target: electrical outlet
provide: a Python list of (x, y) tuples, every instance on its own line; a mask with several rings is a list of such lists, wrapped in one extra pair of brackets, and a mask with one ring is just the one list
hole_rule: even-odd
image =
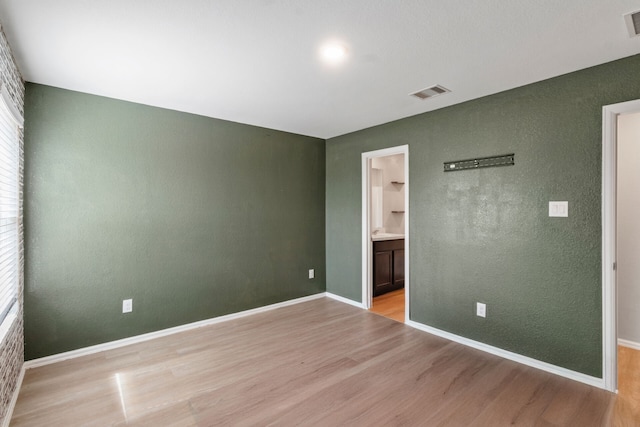
[(309, 269), (309, 279), (314, 279), (315, 275), (315, 273), (314, 269)]
[(476, 308), (476, 315), (480, 317), (486, 317), (486, 304), (478, 302), (477, 301)]
[(123, 313), (127, 313), (132, 312), (133, 307), (132, 306), (132, 299), (124, 299), (122, 303), (122, 311)]

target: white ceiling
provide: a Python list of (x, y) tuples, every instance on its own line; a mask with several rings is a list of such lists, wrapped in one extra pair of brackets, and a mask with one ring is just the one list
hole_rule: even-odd
[[(640, 37), (629, 38), (622, 15), (640, 9), (640, 0), (193, 0), (0, 0), (0, 19), (24, 78), (28, 81), (306, 135), (328, 138), (487, 95), (616, 59), (640, 53)], [(330, 38), (342, 41), (350, 52), (346, 62), (337, 68), (322, 64), (317, 53), (322, 43)], [(438, 83), (454, 92), (424, 101), (407, 96), (413, 92)]]

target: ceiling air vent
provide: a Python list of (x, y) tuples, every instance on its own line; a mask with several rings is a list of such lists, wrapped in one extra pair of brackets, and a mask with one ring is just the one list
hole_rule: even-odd
[(436, 85), (424, 89), (414, 93), (409, 94), (422, 100), (431, 98), (445, 93), (450, 92), (450, 90), (443, 87), (444, 86)]
[(640, 35), (640, 11), (637, 11), (624, 15), (625, 20), (630, 36), (631, 37), (635, 37)]

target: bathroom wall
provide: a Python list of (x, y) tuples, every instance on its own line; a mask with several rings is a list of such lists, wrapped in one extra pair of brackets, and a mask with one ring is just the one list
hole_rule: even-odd
[(618, 338), (640, 348), (640, 190), (640, 113), (621, 115), (618, 120), (618, 169), (617, 184), (618, 188), (617, 215), (617, 270), (618, 306)]
[(403, 211), (405, 198), (405, 185), (401, 184), (393, 184), (391, 181), (404, 182), (405, 178), (404, 173), (404, 154), (395, 155), (375, 158), (372, 159), (372, 168), (380, 169), (382, 172), (382, 192), (383, 204), (382, 208), (383, 228), (383, 232), (403, 234), (405, 230), (405, 213), (394, 213), (391, 211)]

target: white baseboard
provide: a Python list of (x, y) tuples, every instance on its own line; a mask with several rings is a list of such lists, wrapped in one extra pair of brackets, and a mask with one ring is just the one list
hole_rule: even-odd
[(363, 304), (352, 300), (332, 293), (326, 292), (326, 296), (329, 298), (336, 300), (340, 302), (354, 306), (359, 308), (364, 309), (364, 308)]
[(626, 347), (637, 350), (640, 350), (640, 343), (639, 343), (632, 341), (621, 339), (619, 337), (618, 341), (618, 345)]
[[(9, 419), (15, 405), (24, 376), (25, 370), (58, 362), (125, 346), (198, 328), (252, 315), (325, 297), (363, 309), (365, 307), (360, 303), (328, 292), (324, 292), (309, 296), (222, 316), (119, 340), (32, 360), (24, 363), (7, 415)], [(544, 362), (450, 333), (408, 319), (405, 324), (416, 329), (510, 360), (554, 374), (600, 388), (605, 388), (604, 380)], [(620, 345), (640, 349), (640, 344), (623, 340), (618, 340)], [(2, 427), (8, 424), (6, 417)]]
[(557, 375), (600, 388), (605, 389), (605, 384), (603, 379), (594, 377), (554, 365), (502, 349), (483, 343), (466, 338), (444, 331), (413, 321), (407, 321), (407, 325), (423, 331), (485, 352), (535, 368)]
[(42, 366), (70, 359), (92, 354), (125, 346), (194, 329), (248, 316), (276, 309), (309, 301), (325, 297), (325, 292), (316, 294), (270, 305), (221, 316), (166, 329), (109, 342), (66, 352), (31, 360), (24, 363), (23, 369), (28, 369)]
[(2, 427), (9, 427), (12, 416), (18, 397), (21, 388), (25, 373), (24, 365), (21, 369), (18, 379), (17, 379), (15, 388), (13, 394), (12, 398), (10, 401), (6, 411), (5, 416), (2, 423)]
[[(417, 329), (449, 340), (464, 345), (510, 360), (557, 375), (606, 390), (604, 379), (591, 376), (564, 368), (492, 346), (435, 328), (407, 319), (405, 321), (406, 325)], [(364, 309), (363, 305), (352, 300), (326, 292), (326, 296), (335, 300)]]

